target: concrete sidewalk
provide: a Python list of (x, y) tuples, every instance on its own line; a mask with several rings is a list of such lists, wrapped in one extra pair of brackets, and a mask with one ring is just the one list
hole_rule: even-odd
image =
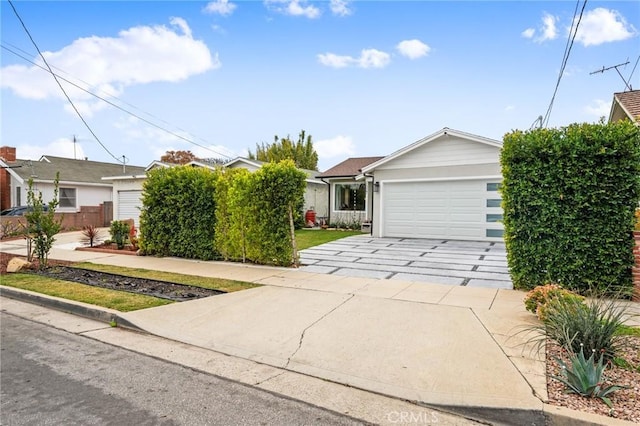
[[(537, 320), (523, 306), (524, 293), (512, 290), (468, 287), (318, 274), (289, 269), (178, 259), (105, 254), (72, 250), (74, 235), (62, 234), (58, 244), (51, 252), (51, 259), (81, 261), (233, 279), (259, 283), (265, 286), (244, 291), (133, 312), (119, 315), (129, 323), (151, 334), (229, 355), (430, 407), (435, 407), (476, 419), (499, 424), (544, 424), (546, 412), (561, 410), (545, 405), (547, 399), (544, 354), (533, 351), (522, 331)], [(24, 254), (19, 241), (0, 245), (1, 251)], [(580, 417), (580, 413), (570, 412), (567, 417)], [(589, 420), (598, 425), (597, 415)]]

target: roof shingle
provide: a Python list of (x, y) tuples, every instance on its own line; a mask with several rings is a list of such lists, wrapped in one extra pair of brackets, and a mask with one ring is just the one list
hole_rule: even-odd
[(342, 162), (322, 173), (315, 177), (321, 178), (342, 177), (348, 177), (357, 176), (362, 168), (383, 158), (381, 155), (376, 157), (360, 157), (350, 158)]
[(631, 119), (636, 121), (640, 121), (640, 89), (631, 91), (616, 93), (614, 95), (620, 105), (631, 115)]

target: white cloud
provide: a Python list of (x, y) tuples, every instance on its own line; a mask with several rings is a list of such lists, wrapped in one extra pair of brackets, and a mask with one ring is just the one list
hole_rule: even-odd
[(355, 147), (351, 137), (339, 135), (334, 138), (314, 141), (314, 147), (320, 159), (328, 159), (338, 157), (346, 157), (354, 155), (355, 151)]
[(576, 37), (576, 41), (582, 43), (585, 47), (593, 45), (599, 45), (604, 43), (624, 40), (637, 35), (637, 30), (630, 24), (626, 20), (618, 11), (601, 8), (596, 8), (586, 13), (580, 22)]
[(410, 59), (416, 59), (428, 55), (431, 49), (428, 45), (417, 39), (410, 40), (405, 40), (400, 42), (396, 47), (400, 54), (409, 58)]
[(324, 65), (335, 68), (343, 68), (351, 66), (356, 66), (362, 68), (382, 68), (386, 66), (390, 63), (390, 56), (388, 53), (374, 49), (363, 49), (359, 57), (355, 58), (350, 56), (338, 55), (332, 53), (320, 54), (317, 55), (319, 62)]
[(607, 101), (599, 99), (596, 99), (588, 105), (584, 107), (584, 111), (589, 114), (595, 116), (599, 118), (605, 116), (603, 117), (608, 117), (611, 109), (611, 101)]
[[(107, 88), (110, 95), (117, 96), (121, 95), (126, 87), (135, 85), (161, 81), (176, 82), (221, 66), (216, 54), (213, 56), (204, 42), (193, 39), (190, 28), (183, 18), (171, 18), (171, 29), (164, 26), (140, 26), (121, 31), (117, 37), (103, 37), (93, 36), (77, 39), (71, 44), (55, 52), (42, 52), (46, 59), (55, 72), (68, 74), (89, 84), (92, 92)], [(64, 98), (63, 94), (51, 76), (37, 66), (11, 65), (0, 69), (0, 84), (2, 88), (9, 88), (18, 96), (31, 99)], [(103, 103), (81, 90), (63, 83), (66, 91), (84, 112), (93, 111), (104, 107)], [(40, 58), (34, 61), (42, 64)]]
[(320, 9), (312, 5), (308, 5), (306, 0), (265, 0), (264, 3), (268, 8), (282, 14), (294, 16), (303, 16), (312, 19), (318, 18), (321, 14)]
[(534, 41), (539, 43), (557, 38), (557, 32), (556, 23), (558, 20), (558, 18), (550, 14), (545, 12), (542, 17), (542, 23), (538, 29), (528, 28), (521, 32), (521, 36), (525, 38), (533, 39)]
[(514, 110), (517, 108), (513, 105), (510, 105), (506, 106), (504, 110), (505, 112), (509, 112)]
[(27, 144), (16, 146), (16, 154), (19, 159), (27, 159), (36, 160), (40, 159), (43, 155), (47, 155), (74, 159), (74, 152), (76, 159), (85, 159), (85, 154), (80, 142), (73, 143), (72, 139), (60, 138), (48, 144), (39, 146)]
[(231, 3), (227, 0), (217, 0), (208, 3), (204, 8), (204, 12), (212, 14), (218, 14), (222, 16), (228, 16), (232, 14), (235, 9), (236, 9), (237, 5), (233, 3)]
[(352, 14), (352, 11), (350, 7), (349, 1), (345, 0), (330, 0), (330, 8), (333, 14), (339, 16), (344, 17)]
[(528, 28), (522, 32), (521, 35), (525, 38), (529, 38), (529, 39), (533, 37), (535, 33), (535, 29), (533, 28)]

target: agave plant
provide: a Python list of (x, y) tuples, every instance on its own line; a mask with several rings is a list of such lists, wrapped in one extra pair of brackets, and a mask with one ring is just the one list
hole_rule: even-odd
[(567, 386), (566, 392), (580, 395), (584, 397), (599, 398), (611, 409), (613, 408), (609, 395), (616, 391), (628, 388), (624, 386), (614, 385), (604, 386), (602, 382), (602, 376), (605, 369), (602, 352), (597, 363), (595, 360), (595, 351), (593, 351), (589, 358), (585, 358), (583, 351), (580, 351), (570, 357), (571, 365), (569, 366), (562, 360), (556, 358), (562, 369), (562, 377), (554, 376), (552, 377)]

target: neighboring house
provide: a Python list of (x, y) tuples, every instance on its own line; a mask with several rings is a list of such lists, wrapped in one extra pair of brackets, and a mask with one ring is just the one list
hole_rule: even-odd
[(365, 181), (372, 178), (372, 235), (378, 237), (419, 238), (439, 239), (501, 241), (503, 235), (501, 197), (498, 191), (502, 180), (499, 158), (503, 142), (447, 128), (439, 131), (376, 161), (362, 167), (358, 179)]
[(141, 173), (145, 169), (141, 167), (84, 160), (80, 160), (44, 155), (38, 160), (15, 159), (15, 148), (9, 147), (1, 147), (4, 160), (0, 159), (0, 167), (7, 172), (9, 179), (2, 182), (3, 186), (0, 190), (4, 195), (9, 194), (10, 207), (23, 205), (27, 204), (28, 181), (32, 179), (34, 188), (43, 194), (43, 201), (47, 203), (53, 199), (55, 174), (59, 172), (59, 191), (58, 198), (59, 204), (56, 211), (62, 213), (74, 213), (79, 212), (83, 206), (98, 206), (106, 202), (112, 202), (112, 184), (102, 180), (102, 176), (120, 173)]
[[(139, 227), (139, 218), (142, 201), (143, 184), (146, 178), (146, 172), (159, 167), (172, 167), (176, 164), (154, 161), (141, 173), (126, 175), (121, 174), (112, 176), (104, 175), (103, 180), (112, 182), (114, 195), (113, 202), (114, 220), (134, 219), (135, 225)], [(326, 206), (327, 185), (323, 182), (313, 178), (319, 172), (300, 169), (308, 175), (305, 196), (304, 210), (314, 210), (321, 215)], [(237, 168), (245, 168), (252, 172), (258, 170), (264, 163), (259, 161), (238, 157), (225, 164), (224, 167)], [(195, 167), (204, 167), (212, 169), (219, 166), (210, 163), (198, 161), (192, 161), (184, 165)]]
[(372, 219), (372, 185), (371, 178), (356, 179), (361, 173), (362, 168), (382, 159), (384, 157), (358, 157), (348, 159), (320, 174), (316, 175), (318, 179), (329, 184), (329, 189), (326, 203), (329, 207), (327, 220), (331, 225), (340, 224), (352, 225), (367, 222)]
[(613, 122), (625, 119), (628, 119), (638, 125), (640, 125), (640, 90), (634, 90), (618, 93), (614, 93), (611, 111), (609, 117), (609, 122)]

